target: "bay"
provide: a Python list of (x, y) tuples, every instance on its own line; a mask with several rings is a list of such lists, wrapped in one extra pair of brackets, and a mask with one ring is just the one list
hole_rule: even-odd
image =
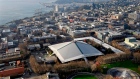
[(24, 17), (29, 17), (34, 16), (36, 10), (40, 9), (44, 11), (42, 12), (47, 12), (53, 9), (51, 8), (47, 8), (39, 3), (51, 3), (57, 0), (0, 0), (0, 25), (4, 24), (11, 21), (26, 18)]

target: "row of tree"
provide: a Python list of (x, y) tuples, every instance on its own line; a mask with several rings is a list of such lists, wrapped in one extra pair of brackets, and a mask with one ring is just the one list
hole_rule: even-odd
[(129, 53), (125, 54), (119, 54), (121, 55), (113, 54), (106, 54), (108, 55), (101, 56), (97, 58), (96, 59), (96, 63), (91, 64), (91, 70), (94, 72), (103, 72), (103, 70), (101, 66), (102, 64), (106, 64), (116, 62), (122, 61), (129, 60), (129, 59), (131, 55), (132, 54), (127, 54)]
[[(101, 51), (105, 54), (110, 54), (114, 53), (110, 48), (108, 49), (105, 48), (101, 45), (97, 43), (93, 40), (91, 40), (87, 39), (86, 41), (85, 39), (85, 42), (91, 45), (97, 49)], [(103, 50), (104, 50), (104, 51), (103, 52)]]
[(119, 54), (121, 55), (113, 54), (108, 54), (104, 56), (99, 56), (101, 57), (96, 58), (96, 62), (97, 61), (101, 64), (106, 64), (116, 62), (128, 60), (130, 59), (131, 55), (132, 54), (129, 53), (125, 54)]
[(73, 74), (79, 72), (91, 72), (90, 66), (85, 63), (85, 61), (77, 61), (79, 62), (76, 61), (74, 62), (67, 63), (65, 64), (61, 64), (57, 65), (57, 63), (54, 67), (54, 69), (55, 69), (58, 74), (59, 72), (60, 79), (65, 79), (71, 74)]
[(37, 63), (37, 62), (34, 56), (32, 55), (31, 54), (29, 61), (30, 65), (32, 69), (35, 73), (40, 74), (45, 73), (49, 71), (52, 71), (52, 66), (44, 64), (41, 64)]
[(27, 46), (28, 44), (29, 43), (25, 42), (18, 45), (20, 46), (18, 46), (20, 49), (20, 53), (22, 57), (23, 58), (27, 57), (28, 55), (29, 57), (30, 51), (27, 50)]
[[(129, 49), (120, 45), (119, 45), (117, 40), (114, 40), (114, 42), (113, 40), (111, 44), (113, 44), (111, 45), (123, 51), (127, 54), (128, 54), (133, 57), (133, 60), (134, 62), (139, 64), (140, 62), (140, 49), (136, 49), (133, 51), (132, 51)], [(133, 54), (130, 54), (131, 53)]]
[(114, 77), (110, 75), (106, 75), (104, 79), (116, 79), (118, 78), (114, 78)]
[(130, 50), (123, 46), (119, 45), (117, 41), (115, 40), (114, 39), (111, 43), (112, 46), (125, 52), (126, 53), (131, 53)]
[(140, 64), (140, 53), (134, 53), (133, 56), (133, 61), (136, 63)]

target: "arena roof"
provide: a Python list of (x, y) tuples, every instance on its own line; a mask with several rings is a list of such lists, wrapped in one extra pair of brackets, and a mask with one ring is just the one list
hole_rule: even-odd
[(70, 41), (72, 42), (68, 42), (52, 45), (48, 47), (56, 54), (56, 55), (62, 63), (63, 63), (74, 60), (82, 58), (90, 57), (91, 56), (95, 56), (102, 55), (104, 54), (92, 46), (84, 42), (80, 41)]

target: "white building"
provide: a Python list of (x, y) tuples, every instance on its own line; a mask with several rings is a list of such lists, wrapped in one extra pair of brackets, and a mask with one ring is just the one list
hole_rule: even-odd
[(11, 32), (11, 30), (9, 29), (3, 29), (2, 31), (3, 33), (7, 32)]
[(124, 41), (125, 43), (126, 44), (133, 48), (140, 48), (140, 41), (136, 40), (136, 38), (134, 37), (129, 37), (124, 39), (126, 40)]
[(59, 10), (58, 5), (55, 5), (55, 12), (58, 12)]

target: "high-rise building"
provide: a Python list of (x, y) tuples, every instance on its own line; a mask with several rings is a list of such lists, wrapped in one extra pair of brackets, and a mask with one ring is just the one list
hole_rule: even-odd
[(60, 11), (58, 9), (58, 5), (55, 5), (55, 12), (56, 12)]

